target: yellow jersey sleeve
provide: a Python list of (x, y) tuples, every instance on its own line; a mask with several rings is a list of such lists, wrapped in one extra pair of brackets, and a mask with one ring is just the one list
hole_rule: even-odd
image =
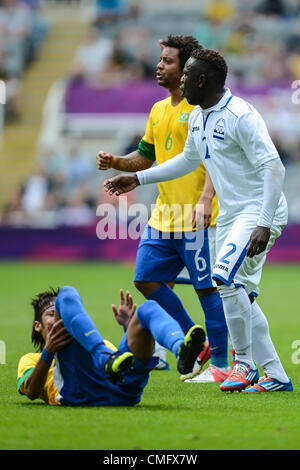
[(147, 123), (145, 131), (145, 134), (142, 139), (148, 143), (154, 145), (153, 127), (153, 115), (155, 112), (155, 105), (154, 105), (151, 110)]
[(145, 133), (140, 142), (137, 150), (140, 155), (151, 160), (155, 161), (156, 157), (155, 152), (155, 148), (153, 134), (153, 121), (152, 117), (154, 109), (152, 107), (147, 123)]
[[(19, 393), (23, 395), (24, 391), (23, 386), (26, 379), (31, 373), (33, 371), (41, 356), (41, 353), (29, 353), (21, 357), (18, 365), (17, 376), (17, 389)], [(60, 404), (57, 400), (58, 391), (54, 383), (53, 375), (53, 371), (54, 361), (53, 361), (49, 370), (47, 379), (39, 398), (51, 405), (58, 405)]]

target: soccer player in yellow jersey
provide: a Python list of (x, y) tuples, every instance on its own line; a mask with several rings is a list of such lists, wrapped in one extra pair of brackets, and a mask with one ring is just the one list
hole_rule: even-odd
[[(221, 298), (211, 278), (211, 267), (214, 260), (214, 232), (218, 210), (218, 201), (214, 196), (212, 204), (207, 202), (212, 199), (205, 193), (206, 172), (202, 163), (195, 171), (179, 179), (158, 184), (159, 194), (151, 217), (139, 244), (136, 261), (135, 286), (148, 299), (155, 300), (180, 323), (183, 331), (187, 332), (192, 325), (192, 321), (178, 297), (170, 287), (185, 266), (198, 296), (205, 315), (206, 329), (210, 347), (206, 356), (202, 354), (191, 375), (199, 373), (205, 361), (211, 354), (211, 363), (208, 369), (192, 380), (200, 382), (217, 382), (225, 380), (230, 371), (227, 355), (227, 331)], [(158, 165), (172, 158), (183, 150), (187, 136), (189, 116), (194, 107), (187, 102), (179, 88), (184, 66), (192, 51), (200, 45), (192, 36), (170, 36), (166, 40), (161, 42), (161, 54), (156, 73), (157, 83), (170, 91), (169, 97), (154, 104), (150, 113), (145, 133), (136, 151), (121, 157), (102, 151), (98, 152), (97, 163), (99, 170), (115, 169), (126, 172), (134, 172), (151, 167), (155, 160)], [(204, 230), (194, 230), (192, 217), (196, 209), (204, 207)], [(182, 376), (183, 380), (190, 378)]]
[(30, 400), (41, 399), (50, 405), (64, 405), (73, 406), (134, 405), (140, 401), (144, 388), (147, 384), (150, 372), (156, 366), (158, 359), (152, 357), (155, 338), (177, 357), (177, 368), (180, 373), (191, 371), (198, 355), (205, 345), (205, 332), (201, 326), (193, 325), (189, 332), (185, 335), (177, 322), (154, 301), (148, 300), (138, 307), (133, 302), (131, 295), (120, 290), (120, 307), (112, 306), (116, 321), (125, 331), (117, 350), (114, 346), (103, 338), (85, 309), (79, 293), (74, 287), (64, 286), (56, 290), (50, 289), (37, 295), (32, 301), (34, 316), (32, 332), (32, 342), (41, 352), (24, 354), (19, 361), (18, 370), (17, 388), (20, 394), (27, 396)]

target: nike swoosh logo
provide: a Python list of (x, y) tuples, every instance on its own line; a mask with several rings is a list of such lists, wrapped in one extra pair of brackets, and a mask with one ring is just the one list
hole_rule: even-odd
[(160, 122), (160, 120), (159, 120), (155, 122), (153, 122), (153, 126), (154, 126)]
[(86, 338), (87, 337), (92, 333), (96, 331), (95, 329), (94, 329), (90, 331), (86, 333), (85, 334)]
[(207, 278), (209, 274), (206, 275), (202, 277), (198, 277), (198, 281), (200, 281), (206, 278), (206, 276)]
[(176, 332), (172, 332), (171, 335), (179, 334), (181, 332), (179, 331), (174, 331)]

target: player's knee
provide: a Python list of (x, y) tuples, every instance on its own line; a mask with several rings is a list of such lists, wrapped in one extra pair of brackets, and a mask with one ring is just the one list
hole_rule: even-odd
[(56, 304), (58, 311), (59, 315), (64, 318), (66, 314), (74, 314), (79, 309), (74, 307), (81, 307), (82, 302), (78, 291), (74, 287), (68, 286), (63, 286), (59, 291)]
[(59, 295), (58, 293), (59, 300), (63, 303), (77, 302), (81, 302), (81, 299), (79, 293), (76, 288), (69, 286), (63, 286), (59, 291)]
[(152, 282), (144, 281), (134, 281), (135, 286), (139, 292), (140, 292), (146, 297), (147, 297), (153, 293), (159, 286), (160, 288), (161, 283)]
[(79, 295), (77, 289), (71, 286), (64, 286), (59, 289), (59, 296), (64, 298), (71, 297), (73, 298), (76, 294), (77, 296)]
[(144, 329), (147, 329), (147, 319), (151, 314), (153, 310), (156, 306), (156, 302), (153, 300), (147, 300), (147, 301), (140, 305), (137, 309), (137, 317), (140, 324)]
[(142, 281), (134, 281), (135, 286), (139, 292), (143, 293), (146, 289), (147, 285), (148, 284)]
[(224, 299), (228, 297), (232, 297), (238, 295), (243, 288), (243, 286), (239, 286), (237, 287), (232, 283), (229, 285), (224, 284), (226, 283), (220, 282), (217, 288), (219, 292), (222, 299)]
[(222, 281), (222, 280), (218, 278), (213, 276), (214, 281), (216, 282), (217, 286), (221, 286), (226, 284)]
[(196, 289), (196, 292), (199, 298), (201, 298), (209, 295), (215, 293), (213, 292), (217, 292), (217, 288), (215, 287), (209, 287), (211, 288), (200, 289)]

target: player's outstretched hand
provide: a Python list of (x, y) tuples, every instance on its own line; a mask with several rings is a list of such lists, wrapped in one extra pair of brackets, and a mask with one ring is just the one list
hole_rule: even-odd
[(134, 175), (119, 175), (112, 178), (108, 179), (104, 182), (104, 187), (105, 191), (109, 193), (109, 195), (114, 195), (118, 196), (121, 194), (129, 192), (136, 188), (139, 184), (139, 181), (135, 173)]
[(247, 256), (251, 258), (256, 255), (260, 254), (261, 253), (266, 249), (270, 236), (270, 228), (265, 227), (257, 226), (253, 231), (250, 238), (250, 242), (247, 248)]
[(118, 309), (114, 303), (112, 306), (112, 308), (116, 321), (126, 330), (128, 326), (130, 320), (136, 311), (137, 305), (133, 303), (133, 299), (131, 295), (127, 290), (125, 295), (124, 296), (124, 292), (121, 288), (120, 291), (120, 305)]
[(114, 164), (115, 157), (113, 155), (102, 150), (100, 150), (96, 158), (97, 166), (99, 170), (109, 170), (107, 169), (113, 168)]

